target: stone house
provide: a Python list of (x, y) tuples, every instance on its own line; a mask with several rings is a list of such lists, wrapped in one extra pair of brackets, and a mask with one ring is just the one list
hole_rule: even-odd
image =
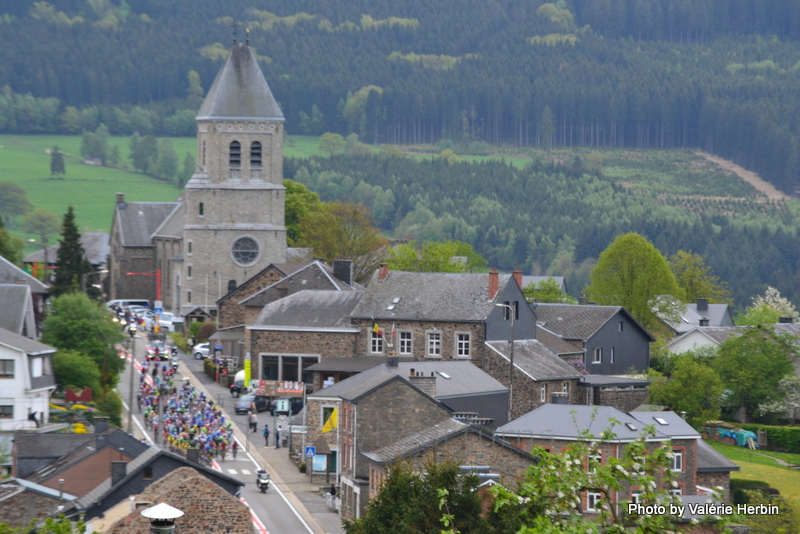
[[(550, 404), (541, 407), (498, 429), (497, 436), (526, 451), (531, 451), (536, 445), (556, 454), (568, 448), (575, 442), (586, 439), (582, 432), (587, 431), (593, 436), (599, 436), (608, 429), (616, 435), (601, 444), (599, 462), (606, 463), (610, 457), (621, 458), (624, 453), (625, 444), (639, 439), (645, 426), (654, 427), (654, 434), (645, 438), (649, 445), (654, 448), (669, 441), (673, 454), (671, 469), (676, 477), (677, 487), (669, 491), (676, 495), (694, 495), (707, 493), (708, 488), (700, 484), (700, 480), (708, 482), (710, 477), (698, 478), (699, 449), (707, 456), (712, 456), (700, 445), (701, 436), (679, 416), (673, 412), (638, 412), (624, 413), (612, 407), (602, 406), (570, 406)], [(638, 500), (638, 488), (634, 486), (616, 493), (612, 498), (619, 507), (624, 502)], [(583, 513), (596, 514), (596, 501), (600, 498), (598, 493), (583, 492)], [(728, 488), (720, 476), (718, 479), (726, 492)], [(705, 467), (712, 463), (706, 460)]]
[[(338, 463), (331, 471), (340, 473), (340, 481), (342, 505), (341, 510), (343, 518), (352, 519), (360, 517), (368, 501), (369, 465), (361, 453), (379, 449), (423, 430), (433, 425), (450, 419), (451, 411), (445, 406), (399, 375), (389, 371), (383, 366), (379, 366), (307, 396), (307, 426), (306, 443), (314, 443), (322, 436), (327, 442), (332, 452), (328, 460)], [(339, 421), (334, 421), (336, 432), (322, 432), (325, 423), (337, 413)]]
[(625, 413), (633, 411), (646, 402), (649, 395), (648, 387), (651, 381), (644, 379), (612, 376), (606, 375), (587, 375), (580, 378), (579, 385), (585, 401), (580, 404), (592, 405), (611, 406)]
[(182, 467), (170, 473), (152, 484), (141, 493), (132, 497), (133, 502), (126, 500), (106, 512), (103, 518), (93, 521), (93, 527), (97, 528), (116, 520), (105, 533), (110, 534), (149, 534), (151, 530), (150, 521), (141, 516), (141, 511), (155, 504), (164, 502), (184, 512), (184, 516), (176, 520), (176, 530), (195, 533), (218, 532), (222, 526), (227, 534), (251, 534), (255, 531), (249, 507), (235, 496), (229, 493), (190, 467)]
[[(619, 306), (575, 305), (559, 304), (537, 304), (534, 309), (538, 325), (566, 341), (585, 351), (583, 365), (588, 374), (620, 375), (627, 373), (632, 368), (642, 372), (649, 368), (649, 344), (656, 340), (625, 309)], [(542, 338), (543, 343), (547, 343), (548, 339)]]
[(449, 419), (377, 450), (363, 453), (369, 464), (369, 499), (374, 498), (385, 480), (390, 465), (403, 460), (409, 461), (415, 469), (421, 470), (426, 461), (453, 461), (467, 471), (472, 467), (488, 468), (490, 478), (513, 490), (515, 482), (523, 476), (527, 467), (535, 463), (534, 457), (518, 448), (455, 419)]

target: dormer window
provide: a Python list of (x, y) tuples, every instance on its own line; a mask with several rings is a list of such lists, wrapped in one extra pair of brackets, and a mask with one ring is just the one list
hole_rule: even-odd
[(241, 145), (238, 141), (234, 141), (230, 143), (229, 160), (229, 164), (230, 168), (240, 168), (241, 164)]
[(262, 147), (260, 142), (252, 142), (250, 149), (250, 164), (251, 168), (261, 168), (262, 164)]

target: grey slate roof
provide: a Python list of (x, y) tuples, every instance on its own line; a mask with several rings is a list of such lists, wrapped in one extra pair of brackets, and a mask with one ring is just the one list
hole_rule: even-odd
[(235, 288), (234, 291), (228, 293), (222, 297), (217, 301), (217, 305), (219, 305), (233, 296), (240, 290), (248, 286), (261, 278), (262, 275), (268, 271), (273, 270), (277, 271), (282, 277), (286, 277), (307, 265), (307, 261), (302, 263), (284, 263), (280, 264), (272, 263)]
[(254, 55), (247, 44), (235, 43), (222, 68), (219, 72), (197, 115), (197, 120), (226, 119), (263, 119), (284, 121), (284, 117), (274, 98)]
[[(30, 337), (36, 337), (36, 332), (30, 288), (27, 284), (0, 284), (0, 327), (17, 334), (23, 335), (23, 331)], [(25, 331), (26, 321), (29, 328)]]
[(537, 322), (555, 334), (565, 339), (588, 340), (608, 321), (623, 308), (619, 306), (575, 305), (556, 304), (537, 304), (534, 309)]
[[(560, 358), (548, 348), (536, 340), (515, 341), (515, 352), (514, 361), (515, 367), (523, 371), (534, 380), (551, 380), (580, 378), (581, 374), (577, 369)], [(486, 342), (486, 345), (509, 360), (511, 348), (509, 343), (505, 341)]]
[(501, 383), (469, 361), (411, 361), (409, 362), (399, 362), (397, 367), (385, 366), (388, 370), (404, 378), (409, 377), (412, 369), (417, 373), (422, 373), (423, 376), (436, 376), (436, 398), (442, 400), (447, 398), (476, 395), (484, 395), (489, 393), (508, 392), (507, 388)]
[(154, 233), (175, 208), (178, 203), (172, 202), (125, 202), (116, 204), (116, 216), (122, 246), (152, 246), (152, 237)]
[(419, 432), (386, 446), (371, 452), (362, 452), (362, 455), (373, 461), (381, 464), (390, 463), (425, 449), (446, 439), (451, 438), (468, 429), (469, 425), (451, 418), (426, 428)]
[(252, 326), (298, 327), (303, 328), (353, 328), (348, 317), (364, 293), (360, 291), (313, 290), (304, 290), (271, 303), (264, 307)]
[[(25, 489), (34, 493), (55, 499), (65, 501), (74, 501), (78, 497), (73, 495), (51, 488), (18, 478), (12, 478), (8, 479), (2, 480), (2, 485), (9, 484), (15, 484)], [(0, 501), (3, 501), (2, 497), (0, 497)]]
[[(112, 490), (112, 479), (108, 478), (91, 491), (74, 502), (76, 510), (85, 510), (95, 502), (99, 500)], [(140, 468), (146, 465), (157, 456), (165, 451), (155, 446), (151, 446), (132, 461), (127, 464), (127, 474), (125, 478), (119, 482), (120, 484), (126, 480)]]
[(379, 365), (346, 379), (336, 383), (328, 387), (308, 395), (308, 398), (325, 398), (340, 397), (347, 400), (357, 399), (363, 395), (390, 381), (400, 379), (399, 376), (387, 370), (386, 365)]
[[(591, 435), (598, 437), (606, 430), (611, 429), (617, 436), (609, 441), (615, 442), (632, 441), (641, 436), (644, 426), (653, 425), (656, 435), (651, 440), (666, 440), (680, 437), (692, 439), (699, 438), (699, 434), (689, 425), (673, 412), (638, 412), (626, 414), (615, 408), (608, 406), (594, 406), (546, 404), (497, 429), (496, 434), (501, 437), (506, 436), (537, 436), (548, 439), (564, 439), (569, 440), (582, 439), (582, 432), (588, 430)], [(655, 417), (664, 418), (669, 424), (665, 426), (657, 423)], [(621, 423), (612, 427), (611, 418)]]
[(717, 326), (730, 327), (734, 326), (727, 304), (707, 304), (707, 309), (702, 311), (697, 312), (697, 303), (690, 303), (680, 312), (680, 322), (664, 321), (676, 332), (680, 334), (687, 332), (700, 325), (701, 318), (707, 318), (709, 322), (709, 326)]
[(89, 434), (48, 434), (15, 434), (14, 439), (16, 447), (14, 452), (17, 465), (17, 476), (23, 479), (38, 469), (68, 454), (75, 449), (83, 446), (94, 440), (94, 436)]
[(238, 304), (247, 306), (262, 307), (276, 300), (276, 291), (279, 286), (285, 286), (290, 294), (305, 289), (348, 291), (352, 289), (363, 289), (362, 285), (354, 283), (354, 288), (350, 287), (333, 275), (333, 269), (325, 263), (313, 261), (296, 270), (290, 274), (243, 300)]
[(696, 466), (697, 464), (697, 472), (722, 472), (739, 471), (740, 467), (724, 456), (703, 440), (698, 440)]
[(0, 328), (0, 344), (2, 344), (26, 352), (27, 354), (52, 353), (56, 351), (57, 349), (13, 332)]
[[(484, 273), (427, 273), (396, 271), (390, 271), (386, 279), (382, 281), (378, 280), (378, 272), (374, 273), (368, 285), (363, 298), (352, 314), (353, 318), (370, 318), (392, 320), (460, 321), (470, 322), (484, 321), (495, 308), (495, 302), (488, 299), (488, 289), (489, 275)], [(499, 288), (495, 300), (501, 295), (506, 285), (512, 277), (507, 274), (499, 274)], [(395, 297), (400, 299), (393, 310), (387, 310)]]
[[(83, 247), (87, 260), (94, 266), (98, 266), (105, 263), (110, 251), (110, 247), (109, 242), (110, 238), (109, 234), (102, 232), (86, 232), (81, 235), (80, 242)], [(45, 254), (44, 249), (26, 255), (23, 261), (25, 263), (44, 263), (45, 259)], [(60, 244), (47, 247), (47, 262), (55, 265)]]
[(646, 386), (650, 384), (651, 380), (620, 377), (609, 375), (586, 375), (581, 377), (580, 382), (581, 384), (589, 387), (606, 386)]
[(0, 283), (7, 284), (12, 284), (23, 283), (31, 287), (32, 292), (36, 294), (49, 294), (50, 290), (48, 286), (30, 275), (0, 255)]
[(572, 355), (581, 356), (585, 353), (585, 349), (579, 347), (557, 335), (551, 332), (541, 325), (537, 325), (536, 334), (536, 339), (555, 353), (559, 355)]
[(170, 213), (153, 232), (153, 236), (178, 238), (182, 239), (183, 235), (183, 227), (185, 219), (186, 206), (184, 202), (180, 201), (174, 204), (173, 210)]

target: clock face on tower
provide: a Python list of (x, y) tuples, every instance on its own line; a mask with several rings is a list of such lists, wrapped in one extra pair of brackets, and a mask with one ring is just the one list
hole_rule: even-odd
[(254, 264), (258, 259), (260, 252), (260, 248), (258, 242), (252, 237), (245, 236), (235, 240), (232, 246), (231, 252), (233, 260), (239, 265), (245, 267)]

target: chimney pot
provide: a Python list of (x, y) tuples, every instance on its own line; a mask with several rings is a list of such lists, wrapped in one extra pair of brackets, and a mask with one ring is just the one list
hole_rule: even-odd
[(708, 310), (708, 299), (706, 298), (698, 298), (697, 301), (696, 308), (698, 312), (700, 312)]
[(701, 318), (699, 322), (699, 326), (704, 327), (706, 327), (710, 325), (710, 322), (708, 318), (704, 316), (704, 317)]
[(498, 291), (499, 287), (499, 275), (496, 268), (492, 268), (489, 274), (488, 293), (488, 298), (490, 301), (494, 299)]
[(124, 193), (116, 193), (116, 203), (124, 203), (125, 201), (125, 197)]
[(512, 274), (519, 288), (522, 289), (523, 285), (522, 279), (523, 275), (522, 271), (518, 266), (513, 272)]
[(415, 371), (412, 367), (410, 370), (410, 376), (415, 376)]
[(387, 277), (389, 272), (389, 268), (388, 264), (384, 263), (383, 263), (379, 265), (378, 280), (380, 281), (384, 281)]

